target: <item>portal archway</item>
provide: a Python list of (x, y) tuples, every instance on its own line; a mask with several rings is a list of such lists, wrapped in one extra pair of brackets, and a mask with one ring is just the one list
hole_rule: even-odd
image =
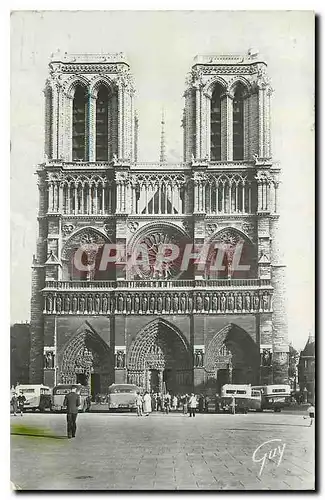
[(109, 385), (113, 382), (114, 376), (114, 359), (110, 349), (97, 332), (95, 332), (89, 324), (85, 323), (64, 347), (59, 355), (60, 362), (59, 364), (58, 383), (72, 384), (79, 383), (90, 386), (93, 398), (97, 393), (106, 393)]
[(220, 392), (221, 386), (227, 383), (242, 384), (257, 384), (259, 376), (259, 351), (258, 347), (248, 333), (236, 324), (230, 323), (214, 335), (207, 348), (205, 366), (208, 378), (208, 386), (215, 388), (217, 392)]
[(192, 356), (188, 343), (182, 334), (175, 326), (163, 319), (159, 319), (151, 322), (138, 334), (129, 351), (127, 366), (128, 370), (128, 381), (144, 388), (149, 391), (161, 392), (164, 388), (174, 393), (182, 393), (189, 392), (192, 388), (193, 384), (192, 375)]

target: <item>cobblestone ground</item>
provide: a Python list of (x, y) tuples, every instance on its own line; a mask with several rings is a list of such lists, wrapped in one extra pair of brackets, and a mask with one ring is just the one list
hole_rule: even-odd
[(314, 490), (314, 428), (300, 415), (266, 413), (242, 415), (197, 415), (194, 419), (180, 414), (153, 414), (148, 417), (138, 417), (134, 414), (97, 414), (79, 414), (77, 435), (75, 439), (66, 439), (65, 415), (55, 414), (26, 414), (22, 417), (11, 417), (11, 481), (24, 490), (132, 490), (151, 489), (196, 490)]

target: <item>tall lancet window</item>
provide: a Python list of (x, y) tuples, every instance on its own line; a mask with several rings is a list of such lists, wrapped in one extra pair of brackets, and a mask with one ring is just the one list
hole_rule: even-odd
[(217, 83), (213, 92), (211, 102), (211, 161), (221, 161), (221, 99), (222, 87)]
[(96, 108), (96, 161), (108, 161), (108, 105), (109, 97), (108, 90), (106, 86), (101, 86), (99, 90), (97, 95)]
[(234, 95), (233, 106), (233, 160), (244, 160), (244, 94), (245, 90), (242, 84), (239, 83), (237, 87)]
[(75, 90), (73, 101), (73, 118), (72, 141), (72, 157), (73, 161), (78, 160), (87, 160), (87, 143), (86, 139), (87, 115), (87, 93), (86, 89), (82, 86), (77, 86)]

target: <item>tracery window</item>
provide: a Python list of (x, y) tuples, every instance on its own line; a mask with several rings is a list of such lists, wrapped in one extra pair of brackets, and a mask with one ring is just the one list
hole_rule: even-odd
[(72, 139), (72, 155), (73, 161), (80, 160), (86, 161), (87, 159), (86, 128), (87, 124), (87, 90), (82, 86), (80, 85), (76, 87), (74, 96), (73, 101), (73, 116)]
[(103, 85), (100, 88), (97, 95), (96, 108), (96, 161), (108, 161), (108, 111), (109, 95), (107, 87)]
[(240, 82), (237, 87), (234, 95), (233, 106), (233, 160), (244, 160), (244, 87)]
[(222, 90), (221, 86), (217, 84), (213, 92), (211, 102), (211, 161), (221, 161), (221, 94)]

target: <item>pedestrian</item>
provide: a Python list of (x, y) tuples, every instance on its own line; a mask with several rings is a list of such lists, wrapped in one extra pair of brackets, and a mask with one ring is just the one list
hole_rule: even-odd
[(199, 411), (201, 414), (204, 410), (204, 398), (202, 394), (199, 396), (198, 407)]
[(174, 395), (172, 401), (172, 407), (175, 412), (177, 409), (178, 403), (178, 399), (176, 395)]
[(195, 417), (197, 402), (196, 396), (192, 393), (188, 403), (189, 409), (189, 417)]
[(157, 407), (156, 405), (157, 411), (162, 411), (162, 400), (161, 393), (158, 393), (157, 396)]
[(17, 400), (18, 410), (20, 411), (20, 415), (23, 416), (24, 406), (24, 405), (26, 401), (26, 397), (24, 395), (22, 390), (20, 390), (20, 394), (18, 395)]
[(17, 398), (17, 394), (18, 393), (14, 392), (11, 399), (12, 411), (13, 409), (13, 415), (16, 416), (17, 414), (18, 405)]
[(185, 416), (188, 412), (188, 405), (189, 397), (186, 393), (183, 398), (183, 414), (185, 414)]
[(235, 414), (235, 406), (236, 408), (235, 396), (232, 396), (231, 409), (231, 413), (234, 414)]
[(171, 395), (167, 392), (164, 399), (164, 405), (166, 413), (167, 415), (170, 411), (171, 407)]
[(143, 411), (145, 414), (145, 416), (149, 416), (149, 412), (150, 414), (152, 410), (151, 402), (151, 398), (150, 394), (146, 391), (143, 398)]
[(77, 388), (72, 386), (71, 392), (65, 396), (63, 406), (65, 406), (67, 410), (67, 432), (68, 438), (74, 438), (76, 434), (76, 423), (78, 412), (78, 408), (80, 405), (80, 396), (76, 393)]
[(142, 414), (143, 399), (139, 392), (138, 391), (136, 398), (136, 402), (137, 416), (142, 416), (143, 412)]
[(313, 405), (311, 403), (311, 407), (310, 405), (307, 411), (309, 415), (310, 421), (310, 425), (308, 426), (312, 426), (312, 425), (314, 421), (315, 415), (315, 409)]

